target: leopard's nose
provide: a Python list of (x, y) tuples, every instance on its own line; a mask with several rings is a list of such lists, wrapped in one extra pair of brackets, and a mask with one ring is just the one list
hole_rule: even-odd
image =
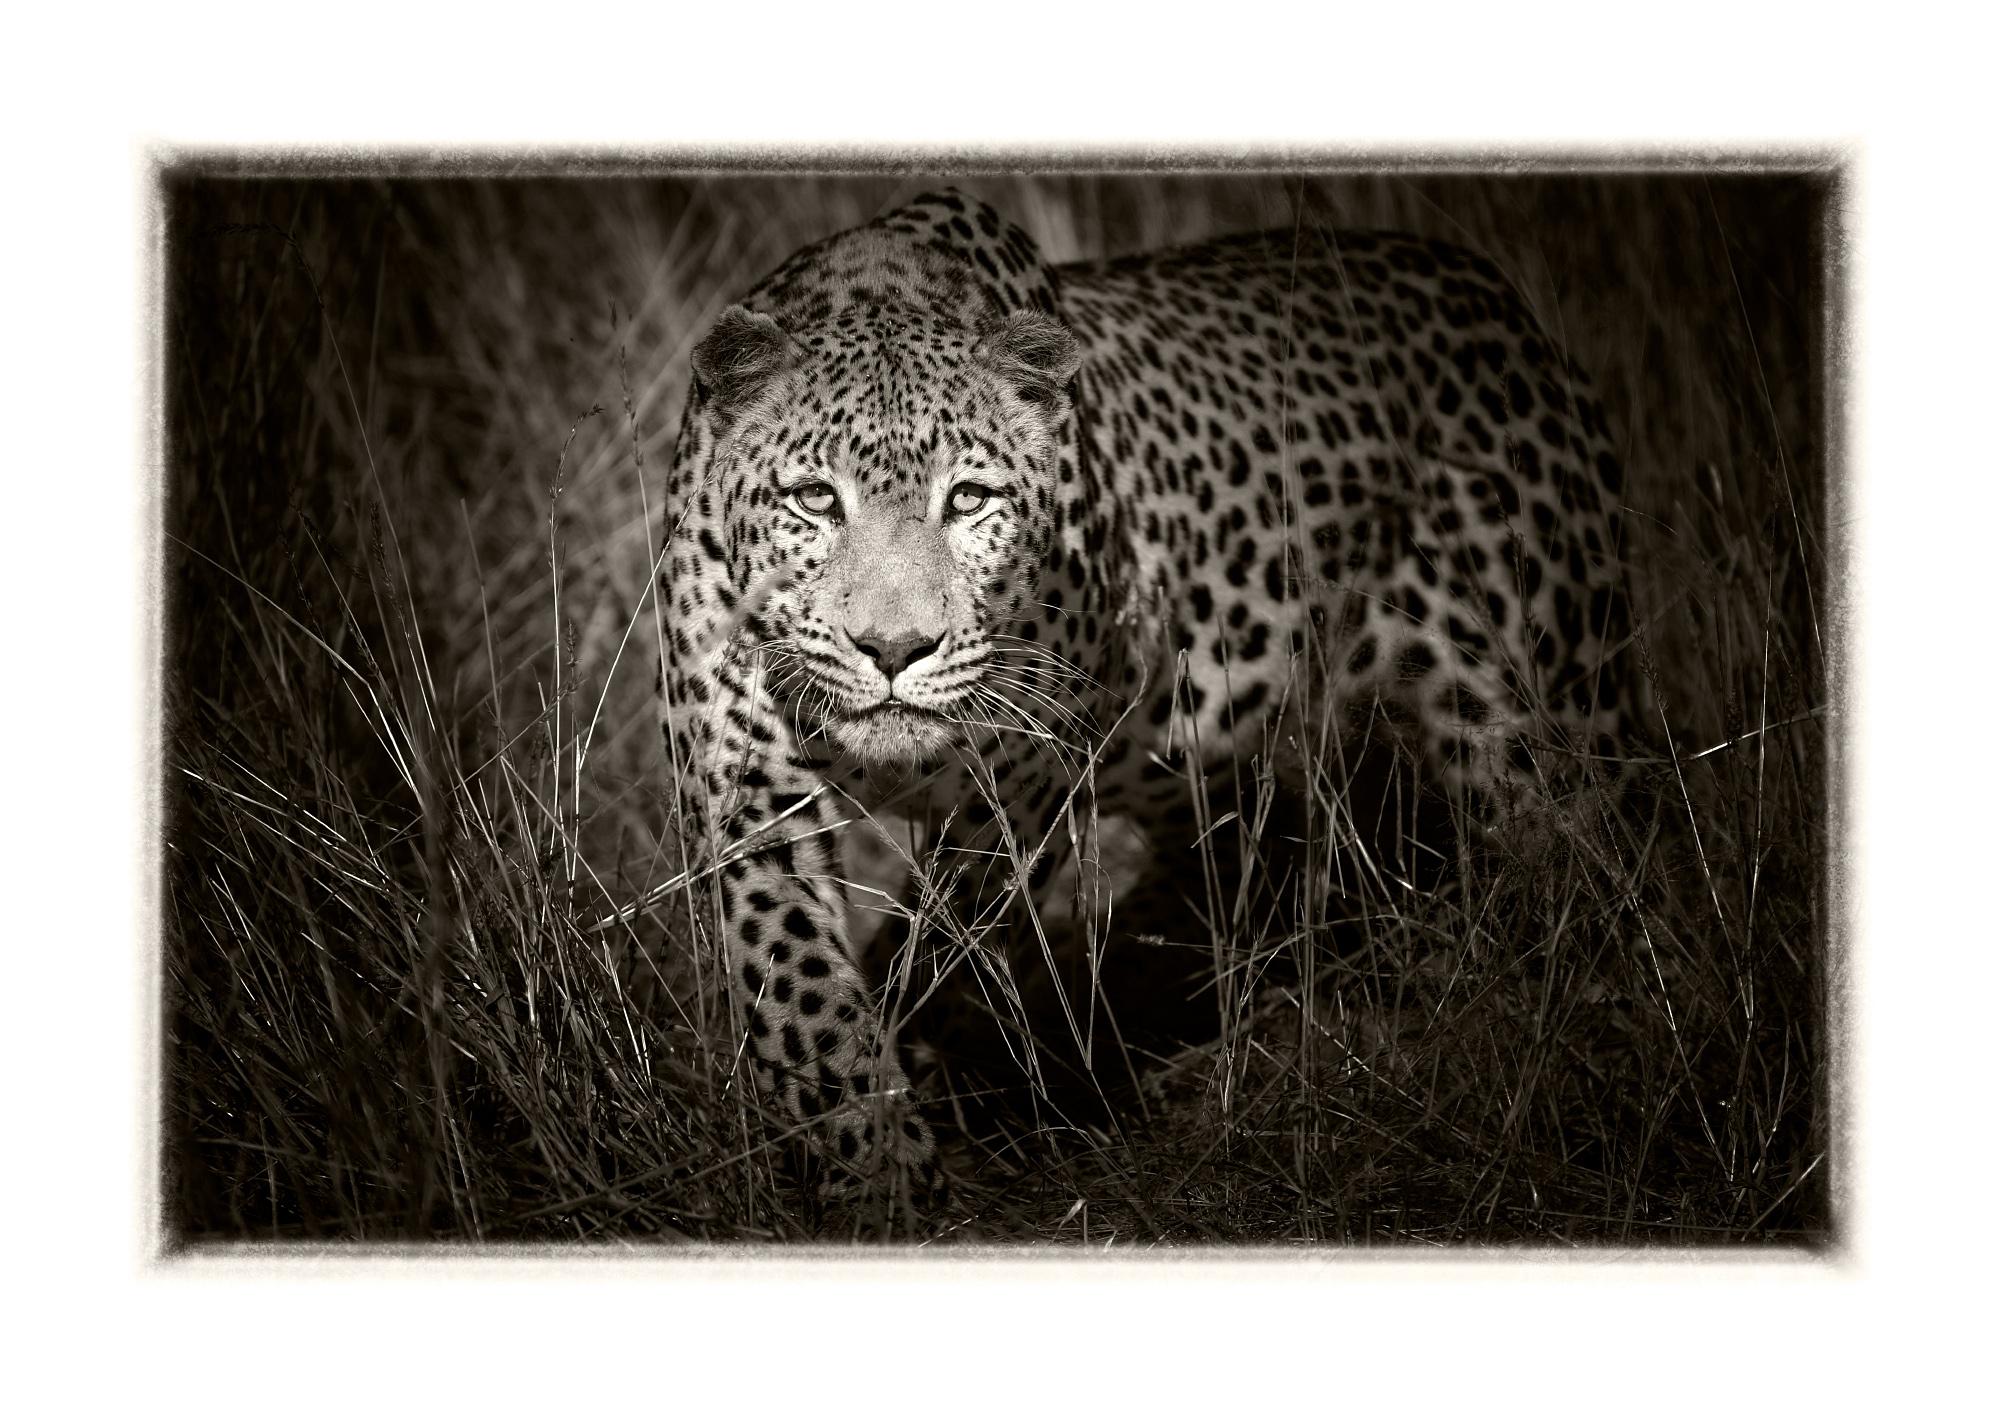
[(912, 664), (934, 652), (940, 640), (915, 631), (898, 635), (873, 633), (855, 635), (849, 632), (850, 639), (863, 654), (873, 660), (884, 674), (892, 680)]

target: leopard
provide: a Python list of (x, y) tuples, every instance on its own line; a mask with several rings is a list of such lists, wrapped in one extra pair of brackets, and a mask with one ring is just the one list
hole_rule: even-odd
[(1161, 859), (1180, 858), (1201, 822), (1188, 782), (1254, 753), (1296, 773), (1302, 737), (1328, 724), (1359, 750), (1398, 750), (1479, 821), (1507, 821), (1615, 771), (1638, 703), (1621, 537), (1622, 462), (1600, 400), (1492, 259), (1448, 242), (1398, 232), (1295, 226), (1082, 263), (1050, 264), (1030, 235), (980, 198), (947, 186), (800, 250), (722, 311), (691, 350), (688, 392), (659, 515), (660, 729), (697, 875), (713, 882), (736, 1046), (773, 1123), (804, 1136), (826, 1193), (887, 1193), (918, 1204), (946, 1188), (935, 1131), (903, 1063), (893, 1018), (854, 938), (839, 834), (884, 807), (921, 801), (944, 882), (901, 906), (904, 917), (954, 920), (989, 942), (1035, 920), (1059, 866), (1079, 848), (1077, 818), (1138, 820)]

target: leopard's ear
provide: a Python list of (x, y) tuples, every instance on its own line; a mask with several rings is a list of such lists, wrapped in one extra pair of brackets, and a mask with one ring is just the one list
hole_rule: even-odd
[(1059, 320), (1033, 310), (1017, 310), (983, 325), (973, 355), (1005, 380), (1024, 401), (1040, 404), (1061, 404), (1081, 363), (1081, 348), (1074, 334)]
[(775, 320), (738, 304), (726, 309), (693, 352), (691, 360), (695, 393), (704, 405), (727, 414), (790, 364), (797, 345)]

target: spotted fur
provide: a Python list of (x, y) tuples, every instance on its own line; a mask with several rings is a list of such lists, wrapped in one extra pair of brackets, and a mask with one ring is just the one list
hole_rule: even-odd
[(1620, 468), (1599, 406), (1488, 260), (1448, 245), (1390, 233), (1258, 234), (1096, 264), (1050, 268), (1027, 236), (980, 202), (943, 191), (801, 252), (724, 313), (702, 343), (665, 501), (663, 730), (719, 872), (730, 967), (750, 1062), (783, 1115), (815, 1126), (825, 1156), (891, 1187), (932, 1178), (935, 1147), (846, 936), (834, 827), (885, 794), (918, 792), (947, 820), (938, 856), (962, 861), (948, 906), (965, 919), (990, 919), (1048, 880), (1077, 794), (1169, 833), (1186, 822), (1184, 773), (1297, 735), (1300, 721), (1336, 721), (1358, 740), (1387, 726), (1440, 788), (1497, 815), (1557, 796), (1620, 750), (1632, 696), (1617, 550)]

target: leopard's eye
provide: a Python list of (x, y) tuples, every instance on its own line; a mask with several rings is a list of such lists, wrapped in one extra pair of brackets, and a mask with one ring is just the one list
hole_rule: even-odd
[(970, 482), (961, 482), (952, 489), (946, 505), (949, 513), (956, 516), (969, 516), (982, 508), (997, 494), (989, 488)]
[(810, 482), (795, 488), (791, 495), (791, 500), (798, 509), (809, 516), (822, 517), (831, 514), (838, 506), (838, 493), (831, 484), (824, 482)]

